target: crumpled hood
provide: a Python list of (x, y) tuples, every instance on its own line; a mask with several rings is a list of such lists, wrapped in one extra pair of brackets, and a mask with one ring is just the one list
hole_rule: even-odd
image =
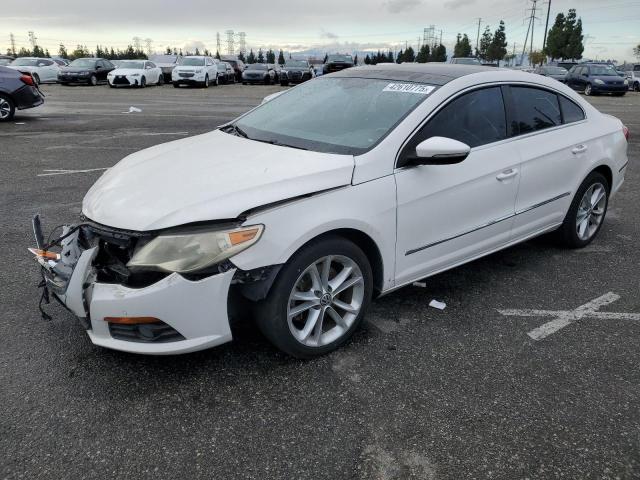
[(267, 144), (242, 138), (216, 130), (209, 133), (154, 146), (126, 157), (102, 176), (87, 193), (83, 201), (83, 215), (98, 223), (115, 228), (139, 231), (162, 229), (194, 222), (236, 218), (246, 210), (294, 197), (350, 184), (352, 179), (354, 164), (353, 156), (312, 152)]

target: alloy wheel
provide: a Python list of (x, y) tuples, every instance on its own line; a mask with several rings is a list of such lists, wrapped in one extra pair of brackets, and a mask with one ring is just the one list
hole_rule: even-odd
[(593, 183), (586, 191), (578, 207), (576, 218), (576, 230), (578, 238), (583, 241), (590, 240), (598, 230), (606, 212), (607, 198), (607, 193), (605, 187), (600, 183)]
[(0, 117), (1, 119), (5, 119), (9, 117), (11, 113), (11, 106), (8, 101), (8, 100), (2, 97), (0, 97)]
[(588, 84), (585, 88), (585, 95), (590, 96), (592, 93), (592, 88), (590, 84)]
[(357, 264), (349, 258), (341, 255), (330, 255), (319, 259), (307, 267), (297, 279), (290, 294), (287, 309), (287, 321), (291, 333), (298, 342), (308, 347), (321, 347), (337, 340), (348, 332), (356, 320), (364, 302), (365, 284), (363, 275)]

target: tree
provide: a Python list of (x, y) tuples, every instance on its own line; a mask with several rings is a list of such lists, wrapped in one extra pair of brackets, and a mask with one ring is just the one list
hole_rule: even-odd
[(215, 58), (219, 60), (221, 60), (221, 58), (220, 54), (218, 50), (216, 50)]
[(640, 44), (637, 45), (637, 46), (633, 48), (633, 52), (637, 59), (640, 60)]
[(498, 28), (493, 35), (492, 41), (487, 51), (487, 60), (491, 62), (498, 62), (504, 59), (507, 54), (507, 47), (508, 45), (506, 37), (504, 21), (501, 20)]
[(275, 53), (272, 49), (269, 49), (266, 54), (266, 63), (271, 64), (275, 64), (276, 60)]
[(431, 61), (438, 62), (446, 62), (447, 60), (447, 51), (445, 46), (441, 44), (434, 48), (431, 58)]
[(172, 53), (171, 48), (168, 46), (167, 45), (165, 52), (166, 55), (171, 55)]
[(493, 35), (490, 30), (490, 26), (486, 26), (486, 27), (480, 39), (479, 48), (477, 52), (478, 57), (485, 61), (488, 60), (488, 55), (489, 49), (493, 41)]
[(68, 54), (65, 46), (64, 46), (61, 42), (59, 46), (58, 55), (62, 58), (67, 58), (68, 56)]
[(358, 55), (356, 54), (354, 58), (354, 66), (357, 66), (358, 64)]
[(546, 42), (545, 52), (552, 60), (562, 58), (564, 58), (565, 51), (565, 47), (567, 43), (567, 39), (565, 37), (565, 25), (566, 19), (564, 13), (558, 13), (552, 27), (549, 31), (547, 38), (547, 44)]
[(366, 65), (370, 65), (371, 64), (371, 60), (369, 54), (366, 54), (364, 62)]
[(247, 62), (248, 64), (252, 64), (256, 63), (256, 57), (252, 49), (251, 48), (249, 55), (248, 53)]
[(582, 58), (582, 54), (584, 50), (582, 28), (582, 23), (581, 19), (576, 19), (576, 9), (570, 9), (567, 16), (565, 25), (566, 29), (566, 33), (565, 33), (567, 41), (564, 58), (568, 58), (578, 60)]
[(410, 46), (405, 50), (404, 55), (403, 62), (406, 62), (411, 63), (415, 62), (415, 53), (412, 47)]
[(472, 49), (467, 33), (462, 36), (458, 33), (456, 43), (454, 47), (454, 57), (467, 57), (471, 56)]
[(35, 45), (32, 52), (32, 56), (36, 57), (41, 58), (45, 56), (45, 52), (44, 51), (40, 46), (36, 45)]
[[(387, 61), (393, 63), (395, 62), (394, 55), (393, 51), (389, 50), (387, 56)], [(357, 59), (357, 54), (356, 57)]]
[(396, 59), (396, 63), (399, 64), (401, 64), (404, 58), (404, 53), (402, 49), (401, 48), (397, 55)]
[(265, 58), (261, 48), (260, 48), (258, 53), (257, 60), (258, 63), (265, 63)]
[(280, 49), (278, 57), (278, 63), (279, 65), (283, 65), (287, 62), (285, 62), (284, 54), (282, 49)]
[(529, 61), (531, 65), (537, 65), (541, 64), (545, 61), (547, 57), (545, 53), (540, 51), (534, 51), (530, 53), (529, 57)]
[(238, 55), (238, 59), (244, 63), (246, 60), (245, 56), (243, 52), (240, 52)]
[(431, 54), (429, 45), (425, 44), (421, 48), (416, 58), (416, 62), (421, 63), (425, 63), (429, 62), (431, 58)]

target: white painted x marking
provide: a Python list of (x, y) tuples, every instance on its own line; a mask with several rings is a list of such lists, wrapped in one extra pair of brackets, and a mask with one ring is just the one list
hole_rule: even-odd
[(609, 292), (573, 310), (560, 311), (529, 309), (508, 309), (498, 310), (499, 313), (505, 316), (534, 317), (555, 317), (554, 319), (527, 333), (534, 340), (541, 340), (576, 321), (586, 318), (605, 320), (631, 320), (640, 321), (640, 314), (634, 313), (626, 313), (600, 312), (599, 309), (618, 300), (620, 296), (612, 292)]

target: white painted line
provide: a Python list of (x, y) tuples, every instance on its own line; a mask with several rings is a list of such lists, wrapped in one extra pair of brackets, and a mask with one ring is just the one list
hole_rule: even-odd
[(88, 169), (76, 170), (54, 169), (48, 169), (42, 170), (47, 173), (38, 174), (37, 176), (40, 177), (46, 176), (63, 175), (69, 174), (86, 173), (91, 172), (108, 170), (111, 167), (106, 167), (102, 168), (98, 168)]
[(541, 340), (576, 321), (586, 318), (605, 320), (625, 320), (640, 321), (640, 314), (630, 313), (598, 312), (600, 308), (610, 304), (618, 300), (620, 296), (612, 292), (609, 292), (573, 310), (559, 311), (531, 309), (506, 309), (498, 310), (499, 313), (505, 316), (532, 317), (555, 317), (554, 319), (533, 330), (528, 332), (528, 336), (535, 340)]
[(133, 136), (152, 136), (171, 135), (177, 135), (181, 136), (185, 135), (189, 135), (189, 132), (158, 132), (156, 133), (142, 133), (134, 135)]

